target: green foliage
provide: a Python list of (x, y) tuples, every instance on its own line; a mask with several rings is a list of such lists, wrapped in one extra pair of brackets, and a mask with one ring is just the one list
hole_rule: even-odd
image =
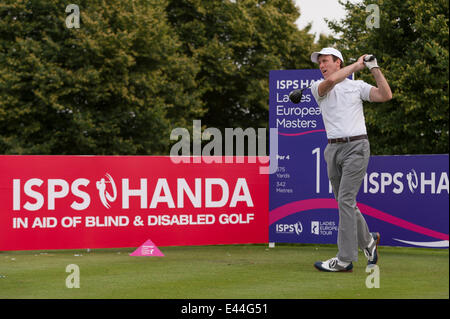
[[(0, 4), (0, 154), (167, 154), (171, 144), (170, 131), (176, 127), (191, 128), (193, 119), (201, 119), (204, 126), (216, 127), (223, 131), (227, 127), (268, 127), (268, 71), (276, 69), (300, 69), (317, 68), (309, 59), (311, 51), (335, 44), (341, 49), (346, 57), (357, 57), (364, 53), (375, 53), (393, 91), (394, 99), (387, 103), (364, 105), (373, 154), (448, 153), (448, 31), (448, 1), (380, 0), (376, 2), (366, 0), (359, 4), (346, 3), (347, 16), (340, 22), (331, 22), (330, 26), (340, 35), (340, 40), (321, 35), (318, 43), (314, 43), (308, 27), (299, 31), (295, 24), (299, 13), (292, 0), (222, 0), (212, 1), (190, 0), (80, 0), (81, 28), (66, 28), (66, 3), (61, 0), (3, 0)], [(369, 3), (378, 3), (381, 15), (380, 28), (368, 29), (365, 23), (369, 13), (364, 10)], [(356, 76), (374, 84), (369, 71), (363, 71)]]
[(8, 0), (0, 2), (0, 153), (13, 154), (155, 154), (167, 152), (170, 130), (174, 126), (186, 126), (186, 117), (192, 116), (197, 117), (203, 115), (203, 106), (198, 96), (195, 75), (198, 71), (198, 66), (180, 52), (180, 43), (167, 21), (165, 11), (166, 1), (100, 0), (78, 1), (81, 13), (81, 27), (70, 29), (65, 26), (67, 2), (59, 0)]
[[(356, 58), (365, 53), (372, 53), (376, 55), (379, 64), (393, 91), (393, 99), (387, 103), (366, 103), (365, 114), (371, 141), (371, 146), (373, 154), (425, 154), (448, 153), (449, 147), (449, 41), (449, 0), (428, 1), (424, 0), (366, 0), (359, 4), (345, 3), (347, 14), (342, 21), (329, 23), (330, 27), (340, 35), (341, 40), (335, 42), (345, 56)], [(380, 28), (367, 29), (366, 20), (370, 13), (365, 11), (367, 4), (378, 4), (380, 12)], [(356, 76), (374, 85), (374, 80), (367, 70)]]
[(201, 119), (204, 125), (221, 129), (228, 127), (266, 127), (268, 120), (268, 72), (273, 69), (293, 69), (314, 67), (308, 59), (313, 45), (313, 36), (298, 30), (294, 23), (299, 14), (292, 0), (263, 1), (255, 0), (230, 1), (170, 0), (88, 0), (77, 1), (81, 16), (80, 29), (70, 29), (65, 26), (67, 2), (59, 0), (4, 0), (0, 5), (0, 154), (167, 154), (171, 143), (169, 139), (171, 129), (178, 127), (191, 128), (193, 119)]
[(202, 124), (211, 127), (216, 127), (222, 130), (227, 127), (268, 127), (268, 110), (269, 88), (268, 75), (270, 70), (312, 68), (309, 56), (312, 50), (313, 38), (306, 30), (299, 31), (294, 23), (299, 14), (292, 1), (281, 0), (273, 1), (250, 0), (230, 1), (171, 0), (167, 10), (169, 19), (183, 43), (184, 52), (193, 58), (201, 68), (197, 76), (197, 81), (202, 92), (202, 100), (208, 110), (202, 120)]

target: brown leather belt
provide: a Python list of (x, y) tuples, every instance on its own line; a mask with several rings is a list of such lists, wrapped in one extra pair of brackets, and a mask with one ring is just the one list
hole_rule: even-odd
[(342, 138), (328, 139), (328, 144), (339, 143), (347, 143), (352, 141), (364, 139), (368, 139), (368, 135), (357, 135), (359, 136), (355, 136)]

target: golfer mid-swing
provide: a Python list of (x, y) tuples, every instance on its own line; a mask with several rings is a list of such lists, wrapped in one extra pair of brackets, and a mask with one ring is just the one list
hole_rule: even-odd
[[(380, 237), (380, 233), (370, 233), (366, 221), (356, 205), (356, 197), (366, 172), (370, 155), (370, 149), (363, 110), (363, 101), (376, 102), (385, 102), (392, 98), (390, 87), (377, 64), (376, 58), (366, 62), (366, 55), (361, 56), (354, 64), (343, 67), (344, 60), (341, 53), (333, 48), (325, 48), (318, 52), (312, 53), (311, 60), (318, 64), (324, 79), (316, 82), (311, 87), (311, 91), (321, 110), (328, 141), (324, 153), (324, 157), (327, 163), (327, 171), (339, 209), (339, 221), (337, 245), (338, 249), (337, 256), (325, 261), (316, 262), (314, 266), (319, 270), (332, 272), (351, 271), (353, 267), (352, 261), (357, 261), (358, 255), (358, 247), (362, 249), (368, 260), (368, 265), (376, 264), (378, 259), (377, 247)], [(377, 88), (361, 80), (348, 80), (349, 75), (365, 68), (369, 68), (375, 79)]]

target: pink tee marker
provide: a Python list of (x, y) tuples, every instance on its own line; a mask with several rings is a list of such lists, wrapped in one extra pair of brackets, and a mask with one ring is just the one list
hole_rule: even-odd
[(164, 256), (164, 255), (153, 242), (149, 239), (138, 248), (132, 253), (131, 252), (130, 256), (153, 256), (160, 257)]

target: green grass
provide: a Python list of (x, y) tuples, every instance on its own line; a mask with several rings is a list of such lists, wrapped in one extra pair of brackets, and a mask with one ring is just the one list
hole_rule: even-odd
[[(315, 261), (328, 259), (336, 254), (336, 245), (303, 245), (277, 244), (275, 248), (269, 248), (265, 245), (232, 245), (177, 247), (159, 247), (166, 257), (129, 257), (133, 249), (100, 249), (89, 252), (82, 250), (0, 252), (0, 298), (92, 298), (199, 299), (260, 298), (281, 299), (310, 299), (409, 298), (449, 298), (449, 250), (387, 247), (379, 247), (380, 288), (366, 288), (366, 259), (361, 253), (352, 273), (321, 273), (312, 267)], [(80, 288), (68, 289), (65, 284), (68, 274), (65, 270), (68, 264), (77, 264), (80, 270)]]

